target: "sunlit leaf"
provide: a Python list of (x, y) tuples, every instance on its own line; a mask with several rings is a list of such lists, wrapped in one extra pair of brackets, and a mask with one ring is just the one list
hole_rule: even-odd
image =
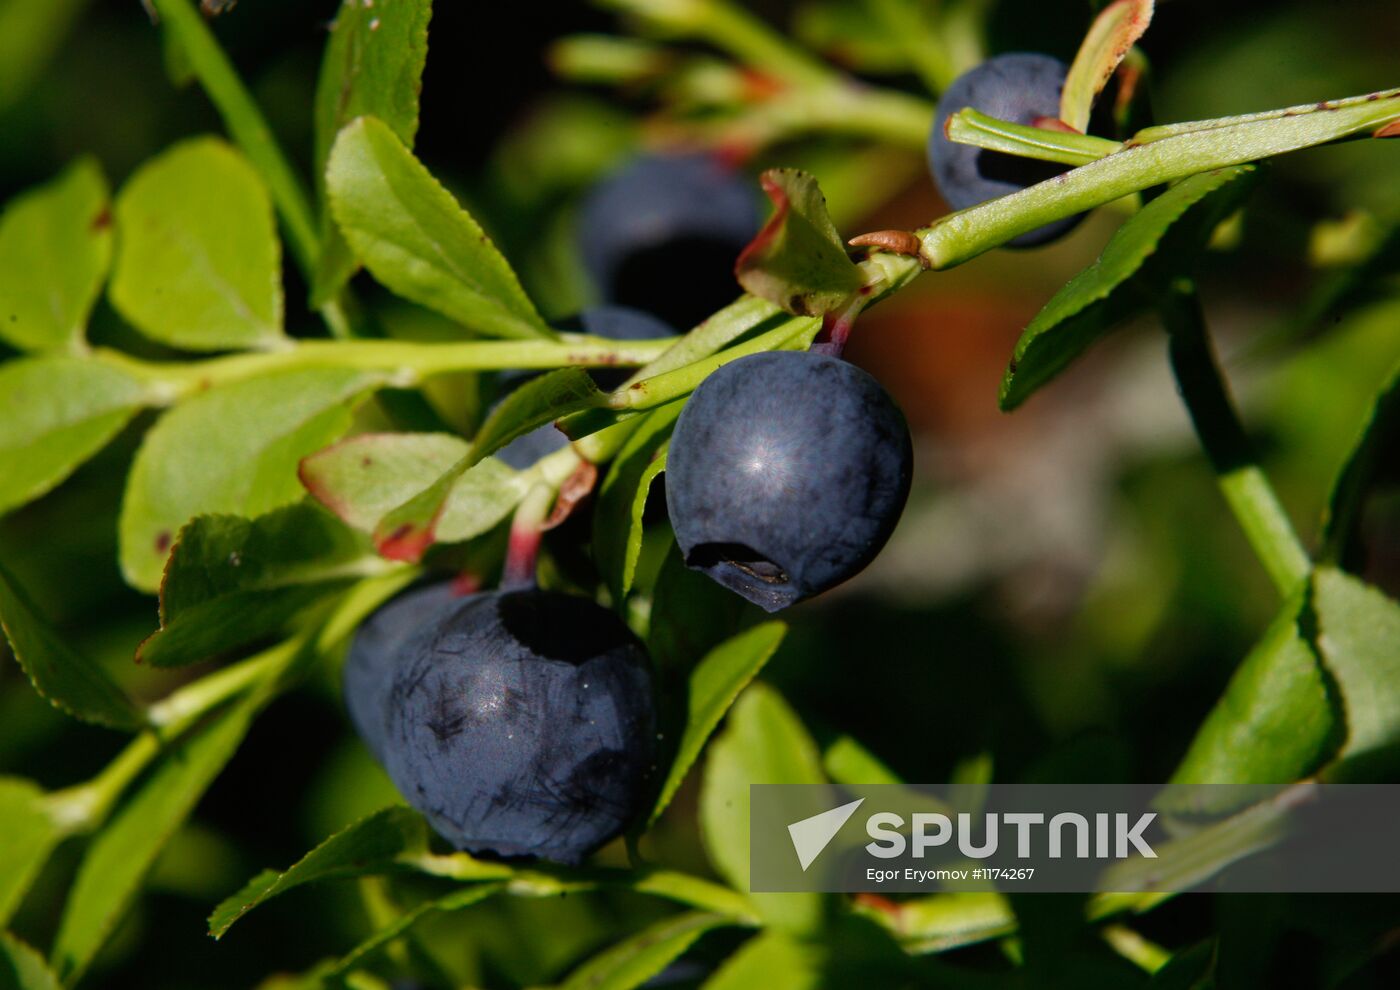
[(0, 474), (0, 514), (46, 494), (113, 438), (149, 398), (145, 385), (125, 372), (91, 360), (54, 356), (14, 360), (0, 365), (0, 461), (5, 465)]
[(165, 563), (179, 529), (196, 516), (222, 512), (251, 518), (299, 500), (303, 492), (296, 472), (300, 459), (331, 442), (349, 427), (353, 403), (382, 381), (377, 375), (343, 369), (324, 368), (280, 372), (222, 386), (189, 399), (165, 415), (147, 434), (130, 472), (119, 523), (120, 558), (124, 575), (135, 588), (157, 590)]
[(111, 255), (111, 219), (108, 188), (101, 169), (93, 159), (78, 160), (54, 180), (13, 200), (0, 217), (0, 338), (23, 350), (76, 350), (81, 346), (91, 310), (105, 279)]
[[(304, 486), (321, 504), (357, 530), (373, 534), (384, 516), (426, 489), (466, 456), (471, 445), (452, 434), (394, 433), (390, 434), (365, 434), (347, 439), (303, 459), (299, 473)], [(496, 458), (486, 458), (461, 474), (450, 488), (435, 530), (436, 540), (457, 543), (485, 533), (504, 520), (528, 490), (529, 484), (520, 474)]]
[(469, 328), (486, 335), (517, 338), (554, 336), (522, 289), (514, 272), (477, 223), (401, 142), (390, 127), (373, 117), (361, 117), (341, 130), (328, 161), (326, 183), (333, 215), (352, 248), (377, 280), (395, 293), (433, 309)]
[(181, 143), (143, 166), (125, 185), (116, 199), (115, 215), (120, 235), (110, 294), (113, 303), (123, 316), (150, 338), (177, 347), (198, 350), (275, 347), (282, 342), (283, 301), (281, 283), (281, 252), (270, 198), (257, 172), (237, 150), (217, 138), (198, 138)]

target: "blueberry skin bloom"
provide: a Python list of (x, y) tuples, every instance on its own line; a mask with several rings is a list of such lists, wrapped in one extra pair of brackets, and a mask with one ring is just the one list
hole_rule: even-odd
[(611, 612), (584, 598), (533, 589), (479, 594), (465, 600), (428, 635), (409, 640), (395, 667), (387, 699), (386, 770), (408, 803), (424, 814), (435, 830), (459, 849), (505, 857), (532, 856), (572, 865), (622, 831), (645, 807), (655, 762), (655, 715), (648, 656), (626, 626)]
[(690, 327), (739, 295), (732, 271), (737, 256), (759, 230), (761, 221), (756, 184), (709, 155), (654, 155), (635, 158), (592, 188), (580, 204), (576, 235), (583, 264), (604, 301), (639, 307), (679, 326)]
[[(1061, 93), (1069, 67), (1051, 56), (1028, 53), (1012, 53), (996, 56), (959, 76), (940, 97), (928, 147), (929, 164), (940, 193), (956, 211), (1013, 193), (1067, 171), (1068, 166), (995, 152), (951, 141), (946, 135), (947, 118), (968, 106), (995, 118), (1028, 125), (1040, 117), (1059, 117)], [(1034, 247), (1053, 241), (1075, 227), (1083, 218), (1083, 214), (1051, 223), (1006, 242), (1011, 247)]]
[(354, 727), (379, 762), (384, 763), (384, 741), (387, 735), (387, 706), (383, 703), (390, 689), (396, 661), (404, 652), (404, 645), (417, 635), (430, 632), (465, 599), (453, 590), (451, 581), (442, 581), (402, 593), (375, 611), (357, 630), (347, 653), (342, 673), (344, 699)]
[(703, 381), (691, 396), (678, 419), (668, 451), (665, 482), (670, 519), (686, 563), (770, 612), (831, 588), (862, 570), (884, 545), (899, 518), (910, 488), (912, 455), (910, 435), (903, 415), (873, 376), (839, 358), (807, 352), (767, 352), (730, 361)]
[[(589, 308), (559, 325), (560, 330), (583, 333), (616, 341), (650, 340), (677, 335), (671, 325), (648, 313), (625, 306), (601, 305)], [(567, 445), (568, 438), (552, 424), (546, 424), (515, 439), (496, 452), (495, 456), (517, 470), (525, 470), (541, 458)], [(610, 390), (617, 387), (631, 375), (631, 369), (595, 368), (588, 372), (600, 389)], [(515, 372), (500, 376), (507, 392), (533, 377), (537, 373)]]

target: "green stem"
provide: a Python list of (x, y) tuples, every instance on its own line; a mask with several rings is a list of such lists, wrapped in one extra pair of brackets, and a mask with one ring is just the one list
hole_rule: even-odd
[(151, 388), (153, 404), (169, 404), (200, 390), (276, 372), (314, 368), (344, 368), (386, 372), (394, 376), (396, 384), (412, 385), (434, 375), (453, 372), (511, 369), (547, 369), (574, 365), (583, 366), (642, 365), (676, 346), (674, 338), (620, 342), (572, 334), (559, 341), (474, 341), (439, 343), (372, 339), (343, 341), (305, 340), (276, 351), (239, 354), (191, 362), (152, 362), (101, 347), (93, 352), (92, 359), (118, 368), (146, 381)]
[(1120, 151), (1020, 191), (947, 216), (918, 231), (924, 264), (937, 270), (952, 267), (1046, 224), (1111, 202), (1129, 194), (1196, 174), (1372, 132), (1400, 119), (1400, 93), (1399, 89), (1299, 109), (1273, 111), (1232, 122), (1203, 122), (1191, 125), (1193, 130), (1150, 139), (1134, 138)]
[(1009, 154), (1075, 166), (1087, 164), (1123, 150), (1123, 143), (1090, 135), (1064, 132), (1004, 121), (969, 108), (959, 111), (948, 118), (947, 135), (951, 141)]
[[(156, 12), (186, 54), (197, 79), (224, 121), (225, 127), (266, 182), (286, 234), (292, 254), (307, 279), (313, 278), (320, 249), (319, 234), (309, 195), (280, 146), (257, 105), (207, 24), (189, 0), (150, 0)], [(351, 337), (353, 304), (347, 299), (331, 301), (320, 308), (320, 313), (335, 337)]]
[(1160, 315), (1169, 335), (1170, 359), (1179, 390), (1206, 453), (1216, 473), (1219, 485), (1251, 546), (1282, 595), (1288, 595), (1306, 578), (1312, 564), (1269, 482), (1258, 465), (1250, 443), (1232, 403), (1211, 347), (1198, 297), (1192, 284), (1183, 281), (1171, 286), (1159, 304)]

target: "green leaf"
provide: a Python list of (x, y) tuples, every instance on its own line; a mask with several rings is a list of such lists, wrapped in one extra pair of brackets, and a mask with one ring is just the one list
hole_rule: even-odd
[(110, 295), (116, 309), (147, 337), (191, 351), (275, 347), (284, 344), (280, 249), (271, 200), (256, 171), (237, 150), (220, 139), (207, 137), (184, 141), (143, 166), (125, 185), (116, 200), (115, 214), (120, 236)]
[(1049, 301), (1026, 328), (1018, 342), (1001, 387), (1000, 404), (1004, 410), (1015, 408), (1114, 327), (1152, 304), (1166, 282), (1188, 273), (1197, 262), (1216, 225), (1238, 208), (1257, 180), (1258, 165), (1239, 165), (1186, 178), (1151, 201), (1115, 233), (1096, 262), (1076, 276)]
[(16, 657), (37, 692), (57, 708), (78, 719), (114, 728), (133, 729), (143, 725), (143, 717), (129, 698), (100, 666), (67, 646), (37, 613), (21, 589), (4, 569), (0, 567), (0, 623)]
[(50, 491), (113, 438), (150, 397), (142, 382), (112, 367), (89, 360), (54, 356), (14, 360), (0, 365), (0, 461), (6, 466), (0, 473), (0, 513), (5, 513)]
[(716, 647), (703, 657), (690, 673), (686, 695), (686, 714), (683, 730), (668, 772), (650, 816), (649, 825), (657, 820), (670, 802), (713, 731), (739, 695), (749, 684), (776, 651), (786, 633), (786, 624), (779, 622), (768, 622), (741, 633)]
[(0, 932), (0, 990), (59, 990), (60, 984), (39, 953), (7, 932)]
[[(451, 434), (366, 434), (346, 439), (302, 460), (299, 472), (303, 485), (321, 504), (357, 530), (372, 534), (386, 514), (426, 489), (467, 455), (471, 445)], [(465, 472), (452, 484), (435, 531), (437, 540), (444, 542), (462, 542), (487, 532), (508, 516), (530, 487), (524, 476), (495, 458), (485, 458)]]
[(1292, 782), (1318, 768), (1334, 747), (1341, 723), (1329, 697), (1327, 680), (1312, 643), (1308, 589), (1304, 588), (1290, 599), (1232, 677), (1222, 697), (1200, 727), (1184, 759), (1170, 781), (1175, 784), (1279, 784)]
[(703, 990), (752, 990), (759, 987), (765, 990), (816, 990), (822, 983), (820, 968), (821, 952), (816, 946), (798, 941), (778, 931), (767, 931), (751, 939), (729, 958), (703, 986)]
[(349, 427), (353, 402), (383, 380), (374, 374), (325, 368), (278, 372), (215, 388), (188, 400), (165, 415), (147, 434), (129, 475), (119, 523), (120, 561), (128, 583), (141, 590), (156, 591), (175, 535), (186, 522), (198, 515), (225, 513), (253, 517), (299, 500), (303, 494), (296, 472), (300, 459), (331, 442)]
[(646, 415), (619, 451), (599, 488), (593, 526), (593, 548), (598, 567), (608, 584), (615, 602), (623, 603), (632, 587), (643, 536), (643, 514), (652, 483), (664, 469), (666, 444), (684, 403), (677, 402), (662, 407)]
[(1345, 716), (1346, 738), (1339, 756), (1350, 759), (1371, 755), (1400, 744), (1400, 606), (1379, 590), (1346, 573), (1323, 566), (1313, 576), (1313, 605), (1316, 615), (1316, 643), (1326, 669), (1335, 682)]
[(0, 777), (0, 930), (6, 926), (54, 847), (63, 836), (45, 803), (43, 790), (29, 781), (11, 777)]
[(713, 914), (690, 912), (663, 919), (634, 935), (615, 944), (575, 969), (560, 986), (560, 990), (633, 990), (650, 980), (683, 954), (705, 933), (716, 928), (734, 924), (733, 919)]
[[(322, 185), (332, 144), (341, 127), (358, 117), (369, 114), (383, 121), (409, 149), (417, 132), (421, 78), (427, 54), (431, 0), (410, 0), (380, 5), (344, 0), (336, 17), (323, 59), (315, 97), (315, 138), (314, 171)], [(336, 295), (358, 266), (356, 260), (334, 224), (323, 198), (321, 251), (314, 277), (311, 305), (320, 306)]]
[(178, 666), (208, 659), (278, 631), (296, 614), (335, 590), (342, 589), (350, 578), (383, 568), (366, 543), (326, 513), (309, 504), (298, 504), (252, 519), (227, 515), (198, 516), (179, 531), (160, 586), (160, 630), (144, 641), (137, 651), (137, 660), (158, 667)]
[(1345, 560), (1349, 543), (1359, 518), (1365, 496), (1373, 478), (1383, 467), (1384, 454), (1400, 437), (1400, 366), (1396, 367), (1377, 395), (1367, 422), (1332, 485), (1324, 523), (1324, 538), (1328, 558), (1337, 561)]
[(0, 218), (0, 338), (23, 350), (80, 350), (88, 319), (109, 268), (112, 238), (108, 187), (99, 165), (87, 157), (73, 164), (54, 180), (13, 200)]
[[(737, 891), (748, 892), (750, 877), (749, 794), (751, 784), (825, 784), (818, 750), (795, 713), (777, 693), (759, 682), (750, 686), (733, 707), (725, 731), (711, 744), (700, 795), (699, 820), (704, 847), (717, 870)], [(755, 907), (768, 924), (789, 931), (812, 931), (819, 924), (822, 911), (820, 895), (807, 893), (749, 893)], [(813, 787), (813, 815), (830, 806)]]
[(65, 906), (51, 954), (52, 967), (67, 986), (77, 981), (120, 920), (127, 915), (143, 879), (163, 847), (189, 815), (200, 798), (238, 748), (264, 698), (257, 692), (216, 715), (207, 725), (183, 738), (160, 759), (155, 768), (88, 847)]
[(1061, 94), (1060, 119), (1080, 133), (1087, 131), (1094, 102), (1127, 54), (1148, 28), (1154, 12), (1154, 0), (1118, 0), (1104, 8), (1092, 24), (1068, 72)]
[(772, 302), (797, 315), (819, 316), (841, 306), (863, 287), (860, 272), (847, 255), (846, 249), (828, 214), (825, 200), (814, 176), (796, 169), (769, 169), (761, 177), (762, 187), (774, 204), (773, 216), (737, 260), (736, 274), (740, 283), (748, 292)]
[(341, 130), (330, 155), (326, 175), (327, 189), (334, 217), (352, 248), (378, 281), (397, 294), (439, 312), (469, 328), (490, 336), (525, 338), (554, 336), (525, 294), (514, 272), (477, 223), (418, 161), (386, 124), (373, 117), (361, 117)]
[(585, 370), (571, 366), (536, 377), (510, 393), (495, 409), (482, 426), (467, 453), (424, 489), (385, 515), (375, 528), (374, 537), (380, 553), (392, 559), (416, 562), (438, 538), (437, 529), (453, 491), (465, 474), (485, 457), (517, 437), (562, 416), (597, 404), (603, 395)]
[(217, 906), (208, 920), (209, 934), (219, 939), (242, 917), (268, 900), (298, 886), (322, 879), (353, 876), (387, 870), (402, 854), (421, 852), (427, 848), (427, 828), (422, 816), (407, 807), (393, 806), (363, 818), (328, 838), (286, 871), (265, 870)]

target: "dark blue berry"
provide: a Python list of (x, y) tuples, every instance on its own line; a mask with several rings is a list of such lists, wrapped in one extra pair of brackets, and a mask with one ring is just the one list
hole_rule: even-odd
[(454, 592), (449, 580), (405, 592), (378, 609), (358, 629), (348, 650), (343, 670), (343, 687), (346, 706), (356, 730), (376, 758), (383, 763), (383, 743), (387, 733), (387, 709), (383, 700), (388, 694), (396, 660), (404, 651), (404, 647), (414, 636), (435, 629), (441, 620), (464, 600)]
[(840, 584), (866, 566), (886, 542), (904, 506), (910, 486), (912, 454), (908, 425), (888, 394), (869, 374), (837, 357), (807, 352), (769, 352), (742, 357), (713, 372), (691, 395), (677, 422), (668, 452), (665, 483), (669, 515), (687, 564), (771, 612)]
[(650, 793), (655, 757), (655, 716), (648, 657), (641, 645), (617, 616), (587, 599), (532, 589), (477, 594), (432, 617), (431, 627), (402, 638), (386, 637), (372, 666), (391, 675), (355, 681), (367, 694), (351, 706), (381, 712), (385, 731), (380, 747), (385, 768), (408, 803), (424, 814), (435, 830), (459, 849), (505, 857), (530, 856), (572, 864), (621, 832), (641, 812)]
[[(941, 195), (956, 211), (1016, 192), (1066, 171), (1068, 166), (986, 150), (948, 140), (944, 129), (951, 114), (968, 107), (999, 119), (1029, 125), (1038, 117), (1059, 118), (1061, 93), (1068, 69), (1065, 64), (1050, 56), (1027, 53), (1010, 53), (997, 56), (960, 75), (941, 96), (928, 147), (929, 164)], [(1082, 220), (1083, 214), (1046, 225), (1007, 242), (1010, 247), (1030, 247), (1047, 243), (1067, 233)]]
[[(617, 341), (648, 340), (677, 335), (675, 329), (655, 316), (624, 306), (600, 305), (585, 310), (580, 314), (560, 323), (557, 329), (582, 333)], [(568, 438), (550, 423), (513, 440), (494, 455), (516, 470), (524, 470), (543, 457), (565, 446)], [(616, 388), (631, 375), (633, 369), (596, 368), (589, 371), (598, 387), (608, 390)], [(507, 392), (533, 377), (535, 373), (512, 373), (500, 376), (501, 387)]]
[(732, 270), (737, 256), (760, 229), (756, 184), (707, 154), (637, 157), (594, 187), (582, 201), (577, 223), (577, 237), (583, 263), (603, 300), (653, 312), (675, 326), (691, 327), (739, 295)]

